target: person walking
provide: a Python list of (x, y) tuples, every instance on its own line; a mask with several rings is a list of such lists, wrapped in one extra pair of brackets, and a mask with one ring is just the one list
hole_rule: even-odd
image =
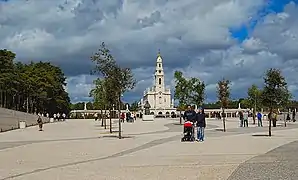
[(273, 112), (272, 125), (274, 127), (276, 127), (276, 124), (278, 116), (277, 111), (275, 111)]
[(262, 115), (259, 111), (257, 114), (258, 123), (258, 127), (263, 127), (262, 122)]
[(57, 116), (58, 121), (60, 121), (60, 113), (58, 111)]
[(245, 111), (243, 114), (243, 127), (248, 127), (248, 111)]
[(38, 115), (38, 117), (37, 122), (39, 127), (39, 131), (43, 131), (43, 130), (42, 127), (43, 129), (43, 124), (42, 119), (40, 115)]
[(120, 118), (121, 118), (121, 122), (124, 123), (125, 115), (124, 111), (123, 113), (122, 111)]
[(98, 114), (96, 112), (94, 115), (95, 121), (99, 120), (98, 119)]
[(202, 142), (204, 141), (204, 132), (206, 125), (205, 114), (203, 109), (201, 108), (199, 108), (199, 112), (197, 113), (196, 118), (197, 134), (197, 141)]
[[(62, 114), (63, 120), (64, 122), (66, 119), (66, 114), (64, 113)], [(96, 114), (97, 114), (97, 113), (96, 112)]]
[(186, 121), (190, 121), (194, 123), (196, 120), (196, 113), (193, 108), (189, 105), (188, 106), (187, 111), (184, 112), (183, 119)]
[(135, 118), (135, 117), (134, 113), (131, 113), (131, 122), (134, 122)]
[(243, 112), (241, 111), (239, 111), (239, 117), (240, 123), (240, 127), (243, 127)]

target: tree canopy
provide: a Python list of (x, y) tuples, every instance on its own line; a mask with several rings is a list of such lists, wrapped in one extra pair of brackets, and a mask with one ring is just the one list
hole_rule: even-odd
[(110, 51), (106, 46), (104, 42), (101, 45), (101, 46), (97, 52), (90, 59), (95, 63), (95, 67), (92, 72), (92, 74), (97, 74), (100, 76), (94, 82), (96, 87), (91, 91), (90, 95), (94, 98), (94, 102), (100, 106), (103, 104), (110, 106), (113, 104), (117, 104), (121, 106), (122, 103), (120, 97), (127, 91), (134, 88), (136, 84), (136, 80), (134, 79), (133, 74), (130, 68), (125, 67), (121, 67), (116, 61), (112, 55)]
[(48, 113), (52, 115), (54, 113), (68, 113), (70, 109), (70, 99), (67, 92), (65, 90), (66, 82), (66, 78), (60, 68), (48, 62), (33, 62), (26, 64), (19, 62), (14, 62), (16, 54), (8, 50), (0, 50), (0, 103), (1, 107), (10, 108), (31, 113)]
[(227, 108), (230, 100), (229, 101), (230, 95), (230, 81), (225, 79), (223, 79), (219, 81), (218, 82), (217, 90), (218, 98), (222, 108)]
[(291, 98), (291, 94), (288, 90), (287, 84), (286, 80), (281, 73), (281, 70), (272, 68), (267, 71), (265, 76), (264, 79), (264, 86), (263, 90), (261, 94), (262, 104), (267, 107), (270, 108), (270, 111), (275, 108), (280, 108), (289, 104)]
[(203, 105), (203, 103), (205, 99), (205, 83), (198, 78), (192, 77), (190, 79), (186, 79), (183, 75), (183, 73), (179, 71), (174, 72), (175, 84), (176, 82), (175, 88), (175, 92), (174, 97), (179, 103), (179, 107), (177, 108), (184, 109), (186, 105), (193, 104), (199, 105), (199, 106)]

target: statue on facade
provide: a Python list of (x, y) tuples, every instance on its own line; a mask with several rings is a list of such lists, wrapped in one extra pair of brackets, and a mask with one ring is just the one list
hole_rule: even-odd
[(146, 101), (144, 107), (145, 111), (145, 115), (150, 115), (150, 109), (151, 107), (148, 101)]
[(84, 109), (86, 112), (87, 109), (87, 105), (85, 101), (84, 103)]

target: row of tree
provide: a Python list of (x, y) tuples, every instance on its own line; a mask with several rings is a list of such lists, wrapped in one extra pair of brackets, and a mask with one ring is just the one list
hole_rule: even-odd
[[(121, 106), (122, 103), (121, 98), (124, 93), (129, 90), (134, 88), (136, 83), (130, 68), (122, 67), (118, 64), (108, 48), (106, 46), (104, 42), (103, 42), (97, 53), (96, 53), (90, 58), (95, 65), (95, 67), (91, 74), (96, 74), (99, 76), (94, 82), (95, 88), (91, 90), (90, 95), (93, 99), (94, 105), (99, 109), (107, 109), (111, 110), (115, 105), (119, 112), (118, 113), (120, 114)], [(119, 137), (121, 140), (121, 125), (120, 116), (119, 117)], [(112, 133), (112, 124), (110, 118), (110, 132)], [(106, 121), (102, 119), (102, 123)]]
[(8, 50), (4, 49), (0, 51), (0, 105), (1, 107), (13, 109), (30, 113), (47, 113), (51, 114), (59, 112), (68, 113), (70, 109), (70, 99), (64, 87), (66, 86), (66, 78), (60, 68), (47, 62), (43, 62), (24, 64), (20, 62), (15, 62), (16, 54)]
[[(291, 94), (288, 89), (286, 80), (281, 73), (279, 69), (270, 68), (272, 69), (267, 70), (264, 77), (264, 85), (262, 88), (258, 88), (256, 85), (252, 85), (248, 90), (248, 97), (239, 101), (245, 106), (243, 107), (254, 109), (253, 114), (255, 119), (256, 110), (260, 110), (262, 108), (267, 108), (271, 115), (273, 112), (273, 110), (280, 109), (284, 108), (285, 109), (290, 107), (294, 105), (294, 101), (291, 101)], [(182, 72), (176, 71), (174, 75), (176, 83), (175, 90), (175, 99), (179, 100), (179, 105), (180, 109), (184, 109), (186, 105), (193, 104), (199, 105), (199, 106), (203, 105), (205, 97), (205, 86), (204, 82), (196, 78), (192, 78), (188, 79), (183, 76)], [(225, 124), (225, 109), (229, 108), (229, 104), (234, 101), (230, 101), (230, 81), (226, 79), (221, 79), (223, 80), (218, 81), (217, 88), (218, 103), (213, 104), (218, 105), (219, 104), (222, 109), (223, 119), (223, 131), (226, 131)], [(269, 117), (269, 136), (271, 136), (271, 123), (272, 117)]]
[[(90, 102), (91, 101), (87, 102), (86, 101), (86, 106), (87, 110), (98, 110), (102, 109), (103, 110), (105, 106), (101, 104), (100, 106), (98, 102), (92, 102), (94, 101)], [(70, 109), (73, 110), (83, 110), (85, 106), (85, 102), (75, 102), (77, 103), (73, 103), (70, 105)], [(126, 109), (126, 102), (125, 104), (122, 100), (121, 102), (121, 109)], [(114, 109), (117, 108), (115, 104), (114, 103), (114, 108), (112, 104), (112, 106)], [(131, 107), (131, 105), (129, 105), (129, 109), (132, 110)], [(108, 107), (106, 104), (106, 108), (108, 109)]]

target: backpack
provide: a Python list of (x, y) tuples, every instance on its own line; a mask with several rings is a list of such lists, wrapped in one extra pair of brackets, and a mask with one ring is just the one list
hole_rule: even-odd
[(38, 123), (42, 123), (42, 121), (41, 117), (38, 117), (37, 122)]

